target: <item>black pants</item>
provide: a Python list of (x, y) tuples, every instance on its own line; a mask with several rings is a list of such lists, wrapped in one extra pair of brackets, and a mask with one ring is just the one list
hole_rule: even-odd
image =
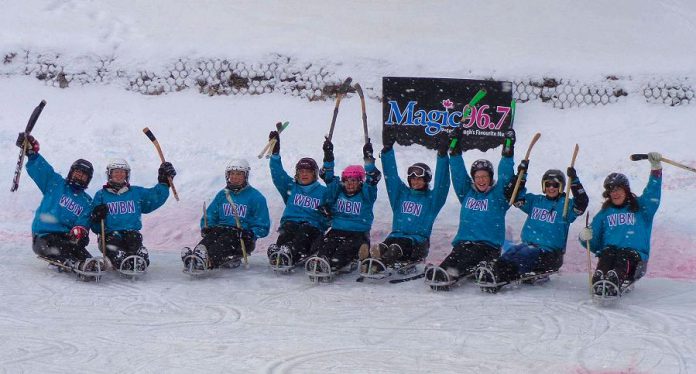
[(403, 254), (400, 258), (394, 260), (397, 262), (417, 262), (427, 258), (429, 251), (429, 239), (422, 243), (419, 243), (410, 238), (398, 237), (388, 237), (382, 242), (388, 246), (392, 244), (397, 244), (401, 247)]
[(460, 241), (456, 243), (452, 251), (440, 265), (443, 269), (456, 268), (460, 277), (464, 277), (474, 272), (475, 269), (479, 262), (484, 261), (491, 261), (500, 255), (500, 249), (493, 246), (487, 243), (481, 242)]
[[(211, 227), (199, 243), (206, 247), (211, 266), (212, 268), (216, 268), (225, 263), (229, 256), (243, 256), (240, 239), (238, 234), (239, 230), (235, 227)], [(255, 248), (255, 240), (244, 240), (245, 249), (247, 256), (251, 254)]]
[(513, 247), (496, 260), (493, 266), (493, 270), (499, 282), (503, 282), (516, 280), (523, 274), (530, 272), (541, 273), (551, 271), (557, 271), (562, 266), (563, 262), (564, 252), (559, 250), (555, 251), (544, 251), (533, 245), (525, 244), (521, 244)]
[(278, 247), (284, 245), (290, 248), (291, 254), (294, 261), (312, 255), (316, 247), (315, 243), (321, 238), (321, 231), (317, 228), (305, 222), (299, 222), (285, 221), (279, 229), (279, 235), (275, 245)]
[(358, 258), (358, 254), (360, 247), (364, 244), (369, 246), (369, 232), (359, 232), (330, 229), (321, 240), (317, 242), (317, 255), (326, 258), (334, 271), (347, 265)]
[(597, 266), (597, 270), (601, 270), (605, 276), (611, 270), (615, 271), (619, 279), (620, 284), (625, 280), (633, 281), (641, 278), (645, 273), (646, 267), (637, 251), (629, 248), (619, 248), (610, 246), (604, 249), (601, 253)]
[[(149, 256), (146, 249), (142, 246), (142, 236), (140, 232), (135, 230), (128, 230), (124, 231), (114, 231), (105, 233), (106, 251), (106, 255), (109, 259), (115, 268), (119, 268), (123, 260), (127, 257), (133, 255), (137, 255), (143, 257), (145, 260), (147, 265), (149, 266)], [(99, 245), (101, 250), (101, 239)]]
[(32, 246), (32, 250), (39, 256), (43, 257), (63, 263), (67, 261), (72, 262), (81, 262), (88, 258), (92, 257), (85, 247), (89, 244), (89, 238), (84, 238), (76, 242), (69, 239), (68, 233), (52, 233), (41, 236), (33, 235)]

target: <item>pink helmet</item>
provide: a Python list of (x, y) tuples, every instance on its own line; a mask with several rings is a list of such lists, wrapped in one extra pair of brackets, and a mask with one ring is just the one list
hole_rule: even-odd
[(366, 178), (366, 173), (363, 167), (359, 165), (350, 165), (344, 169), (341, 175), (341, 180), (344, 181), (349, 178), (356, 179), (362, 182), (364, 182)]

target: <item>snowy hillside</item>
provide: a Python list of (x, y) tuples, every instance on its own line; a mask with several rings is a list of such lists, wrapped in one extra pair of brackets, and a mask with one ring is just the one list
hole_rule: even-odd
[[(4, 304), (0, 309), (0, 372), (290, 372), (696, 373), (695, 339), (696, 269), (694, 197), (696, 174), (665, 164), (662, 200), (653, 228), (652, 252), (647, 277), (616, 308), (602, 309), (589, 302), (585, 252), (575, 239), (585, 217), (572, 226), (563, 272), (548, 284), (485, 295), (468, 283), (448, 293), (433, 293), (419, 280), (398, 285), (355, 283), (351, 274), (330, 285), (312, 286), (303, 274), (276, 276), (266, 266), (265, 248), (274, 241), (283, 203), (271, 182), (267, 159), (256, 159), (276, 121), (291, 121), (281, 140), (284, 165), (289, 170), (301, 156), (321, 157), (321, 144), (330, 122), (334, 101), (312, 101), (284, 94), (208, 96), (191, 89), (160, 95), (144, 95), (128, 90), (116, 80), (57, 89), (16, 68), (0, 67), (0, 176), (8, 185), (0, 194), (0, 266)], [(589, 4), (567, 1), (410, 2), (272, 1), (266, 3), (213, 1), (203, 3), (174, 1), (127, 2), (29, 1), (2, 4), (0, 51), (64, 56), (61, 61), (74, 69), (95, 56), (112, 56), (118, 71), (159, 70), (184, 57), (263, 59), (277, 53), (331, 68), (336, 77), (350, 76), (379, 95), (382, 75), (514, 79), (554, 76), (590, 81), (616, 74), (630, 86), (658, 76), (695, 83), (696, 43), (693, 38), (696, 6), (686, 1), (602, 1)], [(43, 98), (48, 103), (34, 130), (44, 156), (63, 175), (75, 158), (88, 158), (98, 169), (88, 192), (93, 195), (105, 181), (104, 170), (108, 158), (123, 157), (132, 165), (131, 183), (146, 186), (155, 184), (159, 157), (141, 128), (148, 126), (179, 173), (174, 181), (182, 201), (171, 198), (162, 208), (144, 218), (143, 234), (153, 262), (146, 279), (133, 282), (110, 275), (99, 284), (75, 282), (71, 277), (48, 270), (31, 252), (30, 224), (41, 195), (25, 173), (17, 193), (8, 192), (18, 150), (13, 144), (32, 110)], [(549, 168), (567, 168), (576, 142), (581, 147), (576, 166), (590, 197), (590, 215), (600, 210), (603, 177), (616, 170), (628, 174), (633, 190), (640, 193), (648, 179), (649, 163), (629, 161), (629, 154), (659, 151), (666, 157), (696, 168), (691, 139), (696, 138), (696, 105), (669, 106), (649, 103), (639, 95), (630, 95), (614, 104), (557, 109), (539, 100), (517, 105), (518, 160), (536, 131), (543, 135), (531, 153), (529, 190), (538, 193), (541, 174)], [(251, 181), (268, 199), (273, 234), (258, 241), (249, 270), (238, 269), (191, 282), (181, 271), (179, 248), (198, 242), (201, 208), (222, 186), (225, 163), (236, 157), (244, 157), (252, 164)], [(335, 132), (337, 169), (360, 161), (362, 141), (359, 99), (352, 94), (342, 102)], [(459, 203), (452, 192), (435, 224), (429, 261), (438, 262), (448, 254), (458, 223)], [(385, 187), (380, 185), (372, 240), (383, 240), (392, 225)], [(395, 147), (400, 171), (418, 160), (434, 165), (435, 153), (419, 146)], [(381, 142), (381, 103), (373, 97), (367, 103), (370, 134), (377, 149)], [(507, 240), (517, 241), (525, 216), (515, 209), (507, 214)], [(466, 162), (485, 157), (497, 164), (500, 148), (486, 152), (466, 152)], [(96, 254), (95, 235), (88, 249)]]

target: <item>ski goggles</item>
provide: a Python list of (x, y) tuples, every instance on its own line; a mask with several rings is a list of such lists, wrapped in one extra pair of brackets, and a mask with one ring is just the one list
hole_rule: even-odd
[(416, 177), (419, 178), (424, 178), (426, 175), (426, 171), (423, 167), (419, 166), (412, 166), (408, 168), (407, 173), (408, 178)]
[(545, 188), (560, 188), (561, 184), (559, 182), (553, 181), (545, 181), (544, 184)]

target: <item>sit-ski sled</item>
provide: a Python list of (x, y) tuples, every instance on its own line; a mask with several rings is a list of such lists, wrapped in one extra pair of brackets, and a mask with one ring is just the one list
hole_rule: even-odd
[(82, 269), (76, 268), (56, 260), (41, 256), (36, 257), (49, 263), (49, 266), (53, 266), (60, 272), (69, 272), (77, 274), (77, 279), (86, 282), (92, 281), (99, 282), (106, 269), (106, 263), (102, 257), (92, 257), (87, 259)]
[(294, 270), (298, 268), (302, 268), (310, 257), (311, 256), (300, 258), (297, 262), (293, 262), (290, 254), (281, 250), (272, 253), (269, 257), (269, 263), (272, 270), (277, 273), (289, 274)]
[(366, 279), (371, 280), (381, 280), (389, 278), (397, 277), (399, 278), (389, 279), (389, 283), (401, 283), (399, 282), (391, 282), (398, 280), (406, 281), (407, 280), (417, 279), (418, 278), (411, 276), (418, 271), (417, 266), (422, 262), (398, 262), (390, 267), (386, 266), (380, 259), (372, 258), (367, 258), (360, 263), (360, 272), (359, 276), (356, 280), (356, 282), (362, 282)]
[(475, 277), (476, 283), (480, 288), (482, 292), (493, 293), (497, 293), (504, 285), (513, 284), (517, 285), (522, 284), (538, 285), (549, 281), (551, 275), (559, 273), (558, 271), (538, 272), (540, 273), (532, 272), (523, 274), (517, 279), (509, 281), (504, 281), (498, 282), (490, 267), (486, 266), (479, 266), (476, 270)]
[(620, 288), (615, 282), (603, 279), (594, 283), (592, 288), (593, 292), (592, 297), (593, 302), (601, 306), (608, 306), (616, 303), (625, 295), (631, 292), (636, 282), (624, 281)]
[(216, 268), (212, 268), (207, 264), (197, 255), (192, 254), (187, 256), (183, 260), (184, 264), (183, 273), (188, 275), (194, 278), (199, 277), (208, 276), (223, 269), (232, 269), (241, 266), (242, 258), (241, 256), (229, 256), (223, 264)]
[(425, 279), (425, 284), (429, 286), (434, 291), (449, 291), (453, 287), (457, 285), (460, 280), (464, 279), (473, 278), (474, 274), (473, 270), (460, 277), (456, 277), (447, 272), (443, 267), (431, 264), (426, 265), (423, 275)]
[(326, 283), (331, 282), (337, 275), (350, 273), (357, 269), (358, 265), (357, 261), (352, 261), (340, 269), (332, 271), (329, 262), (324, 258), (317, 256), (312, 256), (305, 261), (305, 272), (311, 283), (320, 283), (318, 282)]
[(136, 255), (130, 255), (125, 257), (118, 268), (116, 269), (121, 276), (129, 277), (133, 280), (141, 276), (145, 275), (148, 267), (147, 263), (143, 257)]

